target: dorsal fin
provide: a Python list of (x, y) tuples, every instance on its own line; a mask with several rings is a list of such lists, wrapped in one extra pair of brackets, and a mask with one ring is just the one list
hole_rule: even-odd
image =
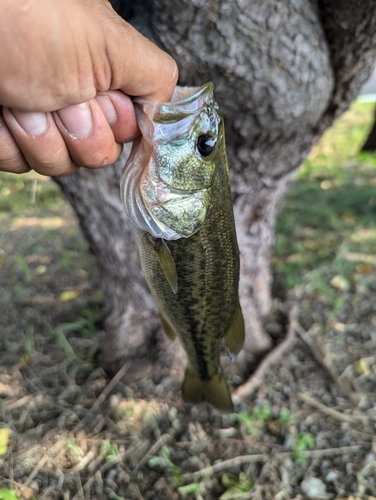
[(154, 238), (151, 240), (151, 244), (167, 280), (171, 287), (173, 293), (176, 294), (178, 289), (178, 280), (175, 263), (172, 256), (170, 251), (166, 243), (163, 239), (157, 239)]

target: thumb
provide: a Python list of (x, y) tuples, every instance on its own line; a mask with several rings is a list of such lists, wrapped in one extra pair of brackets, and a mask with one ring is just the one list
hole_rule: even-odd
[(118, 89), (129, 95), (140, 97), (149, 100), (166, 102), (170, 101), (178, 79), (178, 70), (177, 65), (173, 58), (154, 44), (121, 18), (118, 15), (117, 28), (113, 36), (107, 38), (107, 55), (112, 71), (112, 80), (110, 89), (114, 90)]

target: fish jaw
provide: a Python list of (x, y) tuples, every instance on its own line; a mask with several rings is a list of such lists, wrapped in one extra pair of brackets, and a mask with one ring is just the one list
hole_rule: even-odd
[(211, 205), (211, 186), (221, 148), (216, 148), (212, 155), (203, 158), (197, 148), (198, 137), (209, 136), (216, 142), (223, 142), (223, 123), (213, 96), (213, 86), (210, 82), (202, 87), (177, 87), (170, 103), (156, 103), (138, 99), (134, 100), (138, 122), (143, 136), (134, 143), (131, 154), (123, 170), (121, 186), (121, 194), (126, 213), (137, 228), (149, 232), (153, 237), (171, 240), (189, 237), (196, 233), (206, 217)]

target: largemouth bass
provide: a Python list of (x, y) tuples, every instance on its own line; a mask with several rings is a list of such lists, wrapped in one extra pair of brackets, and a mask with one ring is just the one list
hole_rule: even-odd
[(134, 143), (122, 176), (121, 193), (127, 215), (134, 223), (141, 268), (160, 311), (161, 324), (167, 336), (171, 339), (178, 337), (187, 355), (188, 361), (182, 389), (183, 399), (192, 404), (207, 402), (221, 411), (233, 411), (231, 396), (220, 365), (219, 350), (222, 338), (231, 357), (237, 355), (244, 345), (244, 324), (238, 298), (239, 256), (230, 190), (223, 121), (213, 96), (213, 84), (209, 83), (201, 87), (177, 87), (170, 103), (150, 102), (139, 99), (134, 100), (137, 118), (143, 136)]

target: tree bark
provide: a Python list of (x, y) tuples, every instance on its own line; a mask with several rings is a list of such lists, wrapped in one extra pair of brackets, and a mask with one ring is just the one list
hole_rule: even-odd
[[(168, 52), (177, 60), (180, 71), (180, 84), (198, 86), (210, 80), (215, 83), (215, 94), (225, 119), (228, 151), (236, 220), (241, 257), (240, 297), (246, 325), (246, 341), (243, 359), (250, 361), (272, 345), (262, 326), (271, 308), (271, 293), (270, 253), (274, 240), (274, 226), (279, 207), (289, 187), (292, 175), (324, 130), (349, 106), (372, 69), (376, 55), (376, 15), (373, 0), (339, 2), (334, 0), (145, 0), (138, 2), (136, 7), (129, 7), (129, 3), (118, 1), (113, 4), (130, 22)], [(103, 352), (103, 361), (106, 367), (115, 370), (126, 360), (134, 369), (142, 366), (143, 373), (157, 361), (164, 368), (163, 375), (181, 367), (181, 351), (176, 343), (170, 344), (161, 334), (154, 304), (138, 268), (130, 223), (125, 217), (118, 194), (121, 159), (112, 167), (99, 171), (81, 170), (69, 177), (57, 179), (77, 214), (81, 225), (101, 268), (108, 315), (105, 323), (106, 339)]]

